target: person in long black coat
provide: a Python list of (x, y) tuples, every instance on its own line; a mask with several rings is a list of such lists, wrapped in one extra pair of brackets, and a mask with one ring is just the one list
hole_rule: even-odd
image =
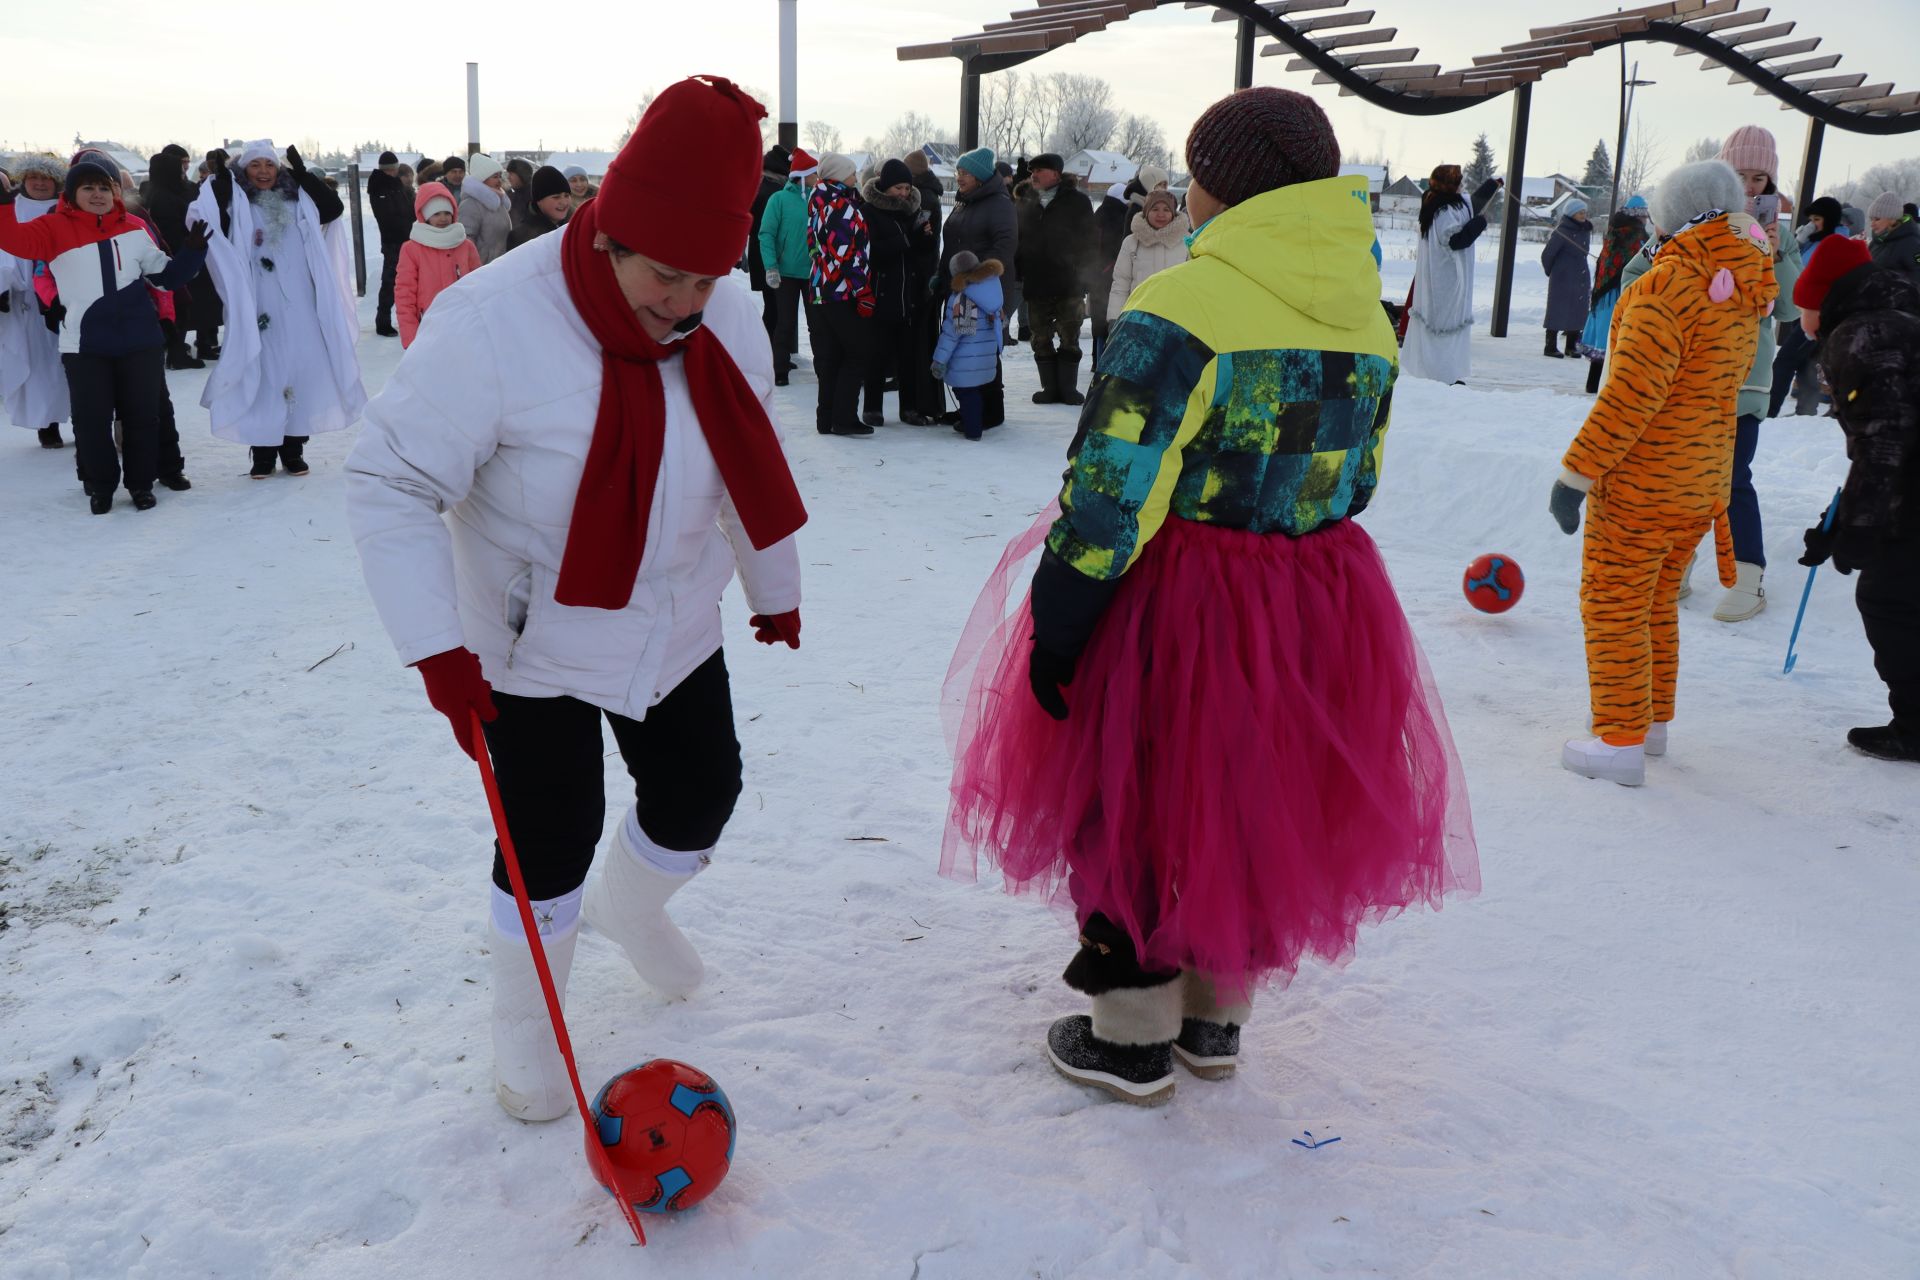
[(367, 194), (379, 231), (383, 260), (382, 274), (376, 309), (376, 334), (385, 337), (399, 337), (392, 318), (398, 263), (402, 248), (408, 241), (414, 221), (413, 194), (400, 177), (397, 157), (391, 151), (382, 153), (375, 170), (367, 176)]
[[(138, 188), (141, 204), (169, 250), (183, 243), (187, 234), (186, 213), (200, 189), (185, 174), (191, 157), (183, 147), (171, 143), (150, 159), (148, 179)], [(211, 278), (204, 269), (186, 289), (175, 293), (176, 320), (161, 322), (165, 339), (167, 368), (178, 370), (204, 367), (204, 360), (197, 358), (188, 347), (183, 333), (193, 318), (193, 297), (201, 291), (213, 293)]]
[(1556, 336), (1565, 335), (1565, 357), (1576, 357), (1578, 339), (1584, 327), (1591, 301), (1592, 279), (1589, 257), (1593, 228), (1583, 201), (1570, 201), (1558, 226), (1552, 231), (1540, 259), (1550, 281), (1544, 326), (1546, 331), (1544, 356), (1560, 358), (1564, 355), (1557, 347)]
[[(951, 261), (961, 251), (971, 252), (980, 263), (996, 260), (1003, 266), (1002, 282), (1010, 297), (1018, 282), (1018, 221), (1005, 178), (995, 168), (996, 157), (991, 148), (980, 148), (963, 154), (956, 163), (958, 192), (953, 210), (945, 220), (935, 297), (946, 295), (952, 274)], [(997, 373), (993, 382), (983, 389), (983, 426), (992, 427), (1005, 422), (1003, 376)], [(958, 426), (957, 412), (951, 421)]]
[(1032, 349), (1041, 387), (1033, 402), (1077, 405), (1083, 402), (1077, 383), (1082, 356), (1079, 335), (1087, 314), (1086, 295), (1094, 273), (1098, 244), (1092, 206), (1072, 175), (1063, 173), (1061, 157), (1049, 152), (1028, 161), (1032, 176), (1019, 203), (1018, 247), (1019, 271), (1032, 332)]
[(944, 188), (931, 169), (924, 151), (913, 151), (903, 159), (921, 201), (911, 232), (907, 266), (908, 303), (911, 346), (902, 376), (901, 421), (909, 425), (929, 425), (945, 412), (944, 391), (931, 372), (932, 356), (939, 339), (942, 312), (933, 295), (940, 262)]
[(790, 154), (777, 144), (763, 155), (763, 172), (762, 181), (751, 207), (751, 226), (746, 257), (750, 289), (763, 295), (763, 320), (771, 342), (778, 328), (777, 291), (768, 289), (765, 278), (767, 270), (760, 246), (761, 223), (769, 199), (783, 188), (789, 178), (791, 166)]
[(911, 403), (908, 368), (912, 355), (912, 311), (909, 274), (920, 196), (903, 161), (888, 158), (876, 176), (865, 181), (860, 193), (870, 235), (871, 279), (876, 301), (872, 322), (871, 353), (864, 388), (866, 426), (883, 426), (885, 385), (890, 374), (896, 376), (903, 422)]

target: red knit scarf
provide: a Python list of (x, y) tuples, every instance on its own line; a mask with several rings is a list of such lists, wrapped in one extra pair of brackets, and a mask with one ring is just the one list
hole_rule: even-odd
[(566, 224), (562, 249), (563, 271), (572, 301), (603, 351), (603, 383), (594, 432), (576, 498), (554, 598), (563, 605), (620, 610), (628, 604), (647, 542), (650, 509), (664, 449), (667, 413), (659, 362), (679, 355), (696, 415), (727, 492), (755, 549), (763, 549), (799, 530), (808, 518), (773, 427), (759, 400), (716, 334), (702, 326), (674, 343), (653, 342), (619, 289), (608, 253), (595, 251), (598, 201), (588, 201)]

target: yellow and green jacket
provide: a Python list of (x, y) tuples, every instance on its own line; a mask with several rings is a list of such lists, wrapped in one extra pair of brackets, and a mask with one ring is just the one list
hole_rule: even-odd
[(1262, 533), (1302, 535), (1363, 510), (1375, 488), (1398, 362), (1396, 336), (1380, 304), (1380, 280), (1364, 179), (1340, 177), (1278, 189), (1229, 208), (1200, 229), (1188, 261), (1154, 274), (1137, 287), (1111, 328), (1070, 455), (1059, 517), (1047, 540), (1052, 555), (1095, 582), (1118, 580), (1169, 516)]

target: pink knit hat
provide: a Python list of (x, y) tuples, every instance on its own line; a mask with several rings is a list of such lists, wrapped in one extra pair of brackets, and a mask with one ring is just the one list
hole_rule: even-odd
[(1750, 125), (1737, 128), (1725, 139), (1718, 157), (1737, 171), (1763, 171), (1777, 185), (1779, 168), (1775, 140), (1769, 131), (1759, 126)]

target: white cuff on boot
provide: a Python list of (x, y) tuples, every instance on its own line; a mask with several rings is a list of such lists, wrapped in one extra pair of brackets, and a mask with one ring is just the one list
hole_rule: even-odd
[(1114, 989), (1092, 998), (1092, 1032), (1097, 1039), (1117, 1045), (1151, 1045), (1172, 1042), (1180, 1033), (1183, 999), (1183, 984), (1177, 979), (1151, 987)]
[[(574, 930), (581, 916), (581, 905), (585, 885), (555, 899), (535, 900), (530, 903), (539, 935), (545, 940), (565, 935)], [(491, 884), (491, 917), (496, 932), (508, 940), (523, 941), (525, 935), (514, 894)]]

